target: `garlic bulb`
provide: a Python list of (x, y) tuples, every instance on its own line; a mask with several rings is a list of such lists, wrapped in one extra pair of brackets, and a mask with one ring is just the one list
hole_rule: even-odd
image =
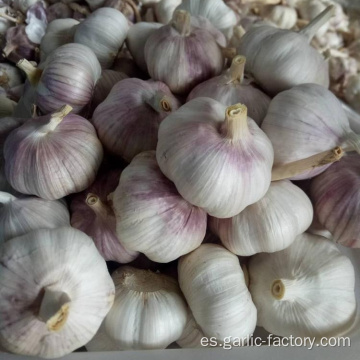
[(172, 18), (175, 10), (182, 2), (182, 0), (161, 0), (155, 4), (155, 14), (158, 22), (164, 24), (168, 24)]
[(94, 52), (103, 68), (110, 68), (126, 38), (127, 32), (129, 27), (125, 16), (118, 10), (111, 8), (101, 8), (95, 11), (76, 27), (74, 38), (74, 42), (88, 46)]
[(103, 156), (102, 146), (96, 135), (96, 131), (89, 121), (77, 115), (68, 114), (72, 108), (66, 105), (57, 112), (52, 114), (29, 120), (19, 128), (12, 131), (6, 140), (4, 150), (6, 177), (13, 188), (24, 194), (36, 195), (44, 199), (52, 200), (61, 198), (69, 194), (86, 189), (94, 180)]
[(40, 44), (41, 40), (44, 35), (46, 31), (47, 25), (48, 24), (46, 12), (43, 2), (38, 2), (29, 8), (26, 14), (26, 24), (25, 31), (30, 41), (36, 44)]
[(356, 59), (353, 58), (344, 53), (341, 52), (333, 54), (335, 55), (333, 56), (330, 55), (329, 61), (329, 65), (330, 77), (332, 82), (333, 88), (340, 84), (340, 86), (345, 84), (352, 75), (356, 75), (358, 71), (358, 67)]
[(4, 36), (9, 28), (13, 26), (13, 22), (7, 19), (8, 13), (8, 8), (4, 6), (0, 8), (0, 36)]
[(237, 256), (233, 254), (221, 246), (213, 244), (203, 244), (196, 250), (180, 259), (178, 267), (179, 275), (179, 284), (195, 319), (207, 337), (214, 337), (221, 341), (227, 338), (244, 338), (248, 335), (252, 334), (256, 325), (257, 311), (251, 299), (251, 296), (246, 285), (244, 275)]
[(288, 6), (280, 5), (268, 5), (260, 8), (260, 13), (261, 17), (268, 19), (272, 22), (278, 27), (282, 29), (289, 29), (293, 28), (296, 24), (298, 18), (296, 9)]
[(348, 80), (348, 82), (345, 91), (345, 98), (348, 103), (357, 111), (360, 113), (360, 74), (359, 74), (351, 76)]
[(177, 282), (173, 278), (160, 274), (127, 266), (123, 266), (116, 270), (112, 275), (116, 291), (114, 304), (109, 313), (105, 319), (105, 332), (116, 342), (117, 346), (123, 349), (163, 349), (180, 337), (185, 327), (187, 315), (187, 308)]
[(47, 19), (49, 24), (49, 26), (51, 22), (55, 20), (66, 19), (71, 19), (73, 15), (73, 10), (66, 4), (62, 2), (58, 3), (55, 3), (51, 5), (46, 8)]
[(31, 232), (23, 236), (15, 238), (2, 245), (2, 251), (0, 257), (0, 277), (4, 281), (0, 295), (0, 316), (2, 320), (2, 325), (0, 331), (0, 344), (9, 351), (19, 354), (49, 358), (57, 358), (66, 355), (87, 343), (95, 334), (112, 305), (114, 300), (114, 285), (108, 273), (105, 261), (100, 255), (89, 237), (81, 232), (69, 227), (52, 230), (44, 229)]
[(313, 222), (307, 230), (308, 233), (315, 235), (321, 236), (326, 238), (330, 240), (333, 240), (333, 235), (319, 222), (318, 218), (315, 213), (314, 215)]
[(84, 192), (74, 196), (71, 202), (71, 225), (87, 234), (93, 239), (98, 250), (105, 260), (109, 260), (116, 261), (120, 263), (128, 263), (135, 259), (138, 255), (138, 253), (125, 249), (116, 234), (116, 220), (114, 212), (112, 208), (112, 202), (108, 200), (108, 195), (114, 191), (118, 185), (121, 171), (115, 170), (105, 173), (101, 176)]
[[(93, 115), (92, 121), (103, 144), (110, 152), (121, 157), (130, 162), (134, 156), (143, 151), (156, 149), (159, 125), (164, 118), (170, 113), (179, 107), (179, 102), (171, 93), (168, 87), (163, 83), (151, 80), (147, 81), (133, 78), (134, 79), (125, 79), (117, 83), (112, 89), (106, 100), (97, 107)], [(127, 104), (119, 108), (118, 104)]]
[(306, 231), (313, 219), (313, 210), (312, 205), (309, 199), (303, 191), (289, 181), (278, 181), (271, 184), (269, 190), (261, 200), (247, 207), (239, 214), (232, 218), (226, 219), (222, 219), (210, 218), (210, 227), (220, 238), (224, 246), (236, 255), (249, 256), (262, 252), (273, 252), (282, 250), (289, 246), (295, 239), (299, 235)]
[(65, 44), (72, 42), (76, 26), (79, 22), (77, 20), (68, 18), (70, 19), (57, 19), (52, 21), (48, 26), (45, 34), (41, 41), (40, 50), (41, 48), (41, 59), (43, 62), (46, 58), (52, 51)]
[(237, 18), (235, 12), (224, 3), (223, 0), (183, 0), (181, 4), (175, 9), (180, 10), (185, 10), (189, 12), (192, 16), (201, 16), (207, 18), (214, 26), (220, 30), (229, 37), (231, 37), (231, 33), (232, 27), (237, 24)]
[(161, 170), (170, 180), (174, 182), (179, 193), (189, 202), (204, 209), (212, 216), (220, 218), (228, 218), (236, 215), (249, 205), (258, 201), (264, 196), (270, 186), (271, 170), (273, 163), (273, 151), (271, 143), (267, 137), (251, 118), (247, 117), (247, 110), (246, 106), (239, 104), (227, 107), (215, 100), (208, 98), (196, 98), (183, 106), (177, 111), (170, 115), (161, 123), (159, 131), (159, 140), (157, 148), (157, 159)]
[[(5, 96), (0, 96), (0, 119), (5, 117), (12, 116), (14, 113), (15, 108), (17, 104), (16, 103)], [(1, 124), (0, 126), (1, 128)]]
[(198, 97), (208, 97), (218, 101), (224, 105), (229, 106), (240, 102), (247, 106), (249, 115), (259, 126), (266, 115), (271, 99), (251, 82), (252, 81), (244, 78), (244, 70), (246, 59), (245, 57), (238, 55), (232, 61), (231, 68), (218, 77), (215, 77), (200, 84), (193, 89), (188, 96), (187, 101), (191, 100)]
[(36, 68), (30, 64), (24, 59), (16, 65), (21, 69), (24, 70), (29, 80), (36, 89), (35, 102), (42, 112), (47, 114), (55, 111), (65, 104), (72, 105), (74, 113), (79, 113), (91, 100), (96, 83), (101, 75), (101, 67), (94, 53), (86, 46), (79, 44), (70, 43), (61, 46), (54, 50), (47, 58), (40, 68)]
[(322, 337), (340, 336), (353, 322), (356, 311), (356, 302), (354, 290), (355, 282), (354, 268), (350, 260), (339, 251), (335, 244), (325, 238), (305, 233), (299, 236), (293, 244), (283, 251), (270, 254), (257, 254), (250, 261), (249, 267), (250, 281), (250, 291), (254, 302), (258, 310), (258, 324), (273, 334), (281, 336), (308, 337), (314, 337), (318, 340)]
[(126, 19), (132, 23), (139, 22), (141, 21), (141, 15), (139, 11), (139, 7), (140, 7), (137, 1), (129, 0), (106, 0), (103, 6), (113, 8), (121, 12), (126, 18)]
[(126, 42), (128, 48), (136, 63), (143, 71), (147, 71), (147, 66), (146, 64), (144, 50), (146, 42), (151, 35), (158, 29), (163, 25), (158, 23), (144, 22), (140, 22), (132, 26), (131, 26), (128, 32)]
[(205, 336), (202, 330), (198, 324), (196, 322), (190, 310), (188, 313), (187, 322), (184, 330), (181, 336), (176, 342), (181, 348), (201, 348), (201, 339)]
[(19, 10), (24, 14), (26, 14), (29, 8), (36, 4), (36, 3), (40, 1), (41, 0), (12, 0), (12, 5), (14, 9)]
[(214, 36), (206, 29), (192, 26), (190, 14), (182, 10), (176, 10), (174, 14), (173, 18), (170, 24), (162, 27), (154, 32), (148, 39), (145, 46), (145, 59), (150, 76), (155, 80), (161, 81), (168, 85), (170, 89), (173, 93), (187, 93), (196, 85), (220, 73), (223, 70), (224, 60), (222, 52)]
[[(274, 148), (275, 159), (274, 166), (283, 165), (295, 161), (300, 160), (329, 149), (339, 146), (353, 150), (359, 149), (359, 141), (355, 134), (351, 131), (347, 117), (342, 108), (341, 104), (333, 94), (322, 86), (314, 84), (304, 84), (292, 88), (277, 95), (271, 102), (267, 115), (264, 120), (261, 127), (271, 141)], [(324, 171), (328, 165), (307, 171), (293, 178), (299, 180), (312, 177)]]
[(62, 202), (45, 200), (39, 198), (33, 197), (16, 198), (15, 196), (4, 192), (0, 192), (0, 216), (0, 243), (1, 243), (15, 237), (20, 236), (37, 229), (49, 229), (67, 226), (70, 226), (70, 217), (68, 209)]
[(297, 85), (305, 83), (314, 83), (319, 84), (325, 87), (329, 87), (329, 80), (328, 67), (327, 63), (321, 54), (309, 44), (314, 35), (319, 28), (330, 19), (333, 13), (333, 7), (330, 6), (310, 23), (298, 33), (291, 31), (278, 29), (268, 25), (257, 26), (250, 28), (242, 38), (240, 44), (237, 49), (239, 53), (247, 57), (246, 72), (250, 73), (266, 92), (273, 95)]
[(357, 154), (350, 154), (332, 166), (316, 178), (312, 180), (310, 190), (315, 212), (321, 225), (322, 225), (333, 234), (334, 240), (342, 245), (356, 248), (360, 248), (360, 217), (359, 206), (360, 202), (359, 181), (360, 168), (359, 164), (360, 156)]
[(171, 181), (162, 174), (156, 161), (155, 151), (148, 151), (137, 155), (123, 172), (118, 186), (113, 196), (113, 206), (116, 216), (116, 229), (119, 237), (126, 248), (143, 253), (151, 260), (162, 263), (173, 261), (181, 256), (190, 252), (198, 247), (205, 237), (207, 221), (207, 215), (205, 211), (192, 205), (182, 198)]
[(6, 63), (0, 63), (0, 86), (2, 87), (6, 90), (13, 87), (20, 85), (23, 82), (21, 74), (19, 70), (14, 66), (10, 64)]
[(96, 334), (85, 346), (87, 351), (90, 352), (116, 351), (123, 350), (117, 346), (116, 342), (109, 337), (106, 332), (105, 329), (104, 322), (100, 327)]

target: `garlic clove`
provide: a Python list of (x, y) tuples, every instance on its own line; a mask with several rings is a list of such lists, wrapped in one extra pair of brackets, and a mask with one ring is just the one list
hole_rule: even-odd
[(261, 17), (268, 19), (274, 23), (278, 27), (282, 29), (292, 29), (296, 24), (298, 18), (296, 9), (289, 6), (279, 5), (267, 5), (260, 8), (260, 13)]

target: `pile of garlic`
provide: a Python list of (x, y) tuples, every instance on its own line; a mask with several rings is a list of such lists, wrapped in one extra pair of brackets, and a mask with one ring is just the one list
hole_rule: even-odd
[(0, 2), (0, 34), (3, 40), (0, 73), (0, 348), (13, 353), (57, 359), (85, 346), (88, 351), (145, 350), (173, 347), (200, 348), (202, 337), (236, 341), (252, 335), (258, 326), (275, 335), (320, 338), (344, 336), (359, 324), (355, 292), (355, 268), (340, 245), (359, 255), (360, 241), (360, 116), (336, 97), (346, 100), (356, 110), (360, 111), (360, 23), (333, 0), (97, 0), (76, 1), (8, 0)]

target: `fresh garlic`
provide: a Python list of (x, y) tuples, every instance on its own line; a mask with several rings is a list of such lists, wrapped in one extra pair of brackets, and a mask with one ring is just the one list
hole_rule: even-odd
[(96, 334), (85, 346), (87, 351), (90, 352), (97, 352), (112, 351), (116, 351), (123, 350), (118, 346), (117, 346), (116, 342), (109, 337), (106, 332), (105, 329), (104, 322), (100, 327)]
[(94, 52), (103, 68), (106, 69), (111, 67), (118, 53), (126, 38), (129, 26), (125, 16), (118, 10), (111, 8), (100, 8), (94, 12), (76, 27), (74, 38), (74, 42), (88, 46)]
[(156, 160), (155, 151), (148, 151), (137, 155), (123, 172), (118, 186), (113, 195), (113, 206), (116, 217), (116, 228), (118, 236), (126, 248), (143, 253), (152, 261), (163, 263), (172, 261), (189, 252), (199, 247), (205, 236), (207, 221), (207, 215), (205, 211), (192, 205), (182, 198), (171, 181), (162, 174)]
[(343, 47), (344, 45), (344, 41), (342, 35), (334, 31), (327, 31), (323, 36), (314, 38), (312, 42), (311, 43), (319, 52), (323, 52), (327, 50), (328, 49), (339, 49)]
[(239, 54), (246, 56), (247, 60), (246, 72), (252, 75), (254, 78), (268, 94), (273, 95), (297, 85), (307, 83), (316, 83), (328, 88), (329, 84), (328, 64), (320, 53), (309, 44), (311, 40), (319, 28), (330, 19), (333, 14), (333, 7), (330, 6), (298, 33), (292, 31), (279, 29), (266, 25), (254, 26), (242, 37), (241, 42), (237, 49)]
[(104, 174), (97, 179), (87, 190), (74, 196), (71, 202), (71, 225), (87, 234), (93, 239), (96, 246), (100, 253), (107, 261), (111, 260), (121, 263), (128, 263), (135, 259), (138, 255), (136, 252), (127, 250), (121, 243), (116, 234), (116, 220), (114, 212), (112, 208), (112, 202), (108, 200), (108, 195), (114, 191), (118, 185), (121, 171), (115, 170)]
[(66, 4), (62, 2), (58, 2), (53, 4), (46, 8), (47, 19), (49, 24), (49, 26), (51, 22), (55, 20), (67, 19), (71, 19), (73, 15), (73, 10)]
[(65, 44), (72, 42), (74, 34), (76, 27), (79, 23), (77, 20), (68, 18), (70, 19), (57, 19), (52, 21), (48, 26), (45, 34), (41, 41), (40, 50), (41, 48), (41, 59), (43, 62), (46, 58), (52, 51)]
[[(1, 97), (0, 95), (0, 119), (4, 118), (5, 117), (12, 116), (14, 113), (15, 108), (17, 104), (17, 103), (2, 95)], [(0, 123), (0, 127), (1, 129), (1, 125)]]
[(180, 287), (188, 303), (196, 322), (207, 337), (216, 337), (220, 342), (227, 338), (238, 338), (242, 339), (253, 333), (256, 325), (257, 311), (253, 303), (245, 281), (244, 274), (242, 270), (237, 256), (233, 254), (221, 246), (213, 244), (204, 244), (191, 253), (181, 258), (178, 266)]
[(347, 85), (345, 89), (345, 98), (348, 103), (358, 112), (360, 113), (360, 74), (359, 74), (351, 76), (348, 80), (348, 81)]
[[(155, 150), (157, 142), (159, 125), (164, 118), (170, 113), (179, 107), (179, 102), (171, 93), (168, 87), (163, 83), (151, 80), (145, 81), (138, 79), (132, 78), (130, 79), (125, 79), (117, 83), (112, 89), (106, 100), (97, 107), (93, 115), (92, 121), (103, 144), (110, 152), (121, 157), (129, 162), (138, 154), (147, 150)], [(118, 104), (127, 104), (119, 108)]]
[[(300, 16), (303, 20), (311, 21), (314, 19), (325, 10), (327, 6), (323, 0), (300, 0), (296, 6)], [(321, 27), (317, 31), (315, 38), (320, 38), (326, 34), (329, 29), (330, 25), (330, 20), (321, 25)]]
[(51, 201), (33, 197), (29, 197), (17, 198), (10, 194), (4, 192), (0, 192), (0, 204), (3, 204), (0, 208), (0, 244), (15, 237), (20, 236), (37, 229), (50, 229), (62, 227), (70, 225), (70, 216), (67, 208), (61, 201)]
[(305, 233), (299, 236), (295, 242), (285, 250), (269, 254), (258, 254), (251, 258), (249, 266), (250, 284), (250, 291), (254, 302), (258, 310), (258, 325), (273, 334), (281, 336), (308, 337), (314, 337), (318, 340), (322, 337), (339, 336), (350, 327), (356, 314), (355, 281), (354, 269), (350, 260), (339, 251), (335, 244), (325, 238)]
[(333, 236), (334, 240), (344, 246), (356, 248), (360, 248), (360, 217), (359, 206), (360, 202), (359, 181), (360, 168), (359, 164), (360, 156), (357, 154), (350, 154), (332, 166), (316, 178), (312, 180), (310, 189), (311, 193), (311, 197), (314, 204), (314, 208), (320, 224), (324, 226)]
[(244, 78), (244, 70), (246, 59), (245, 57), (238, 55), (232, 61), (231, 67), (221, 75), (213, 78), (202, 83), (195, 87), (190, 93), (187, 99), (189, 101), (198, 97), (208, 97), (218, 101), (224, 105), (229, 106), (240, 102), (247, 106), (249, 116), (260, 126), (267, 112), (271, 99), (251, 82), (253, 81)]
[(37, 3), (41, 1), (39, 0), (12, 0), (12, 5), (14, 9), (19, 10), (24, 14), (26, 14), (29, 8), (30, 8)]
[(210, 227), (220, 238), (224, 246), (229, 250), (235, 254), (243, 256), (250, 256), (262, 252), (273, 252), (285, 249), (295, 241), (296, 237), (306, 231), (311, 224), (313, 217), (313, 210), (311, 202), (305, 193), (299, 188), (289, 181), (280, 181), (271, 183), (269, 190), (261, 200), (247, 207), (239, 214), (232, 218), (226, 219), (222, 219), (210, 218)]
[(184, 330), (181, 336), (176, 342), (181, 348), (201, 348), (201, 339), (205, 336), (202, 330), (198, 324), (196, 322), (190, 310), (188, 314), (187, 322)]
[(103, 150), (94, 128), (89, 121), (77, 115), (69, 114), (72, 108), (66, 105), (55, 113), (29, 120), (19, 128), (12, 131), (6, 140), (4, 150), (6, 177), (13, 188), (24, 194), (36, 195), (44, 199), (52, 200), (61, 198), (69, 194), (86, 189), (94, 180), (103, 157)]
[(139, 11), (139, 6), (136, 0), (106, 0), (103, 6), (113, 8), (119, 11), (132, 23), (140, 22), (141, 20), (141, 15)]
[[(348, 54), (340, 52), (333, 55), (335, 56), (330, 56), (329, 61), (329, 65), (330, 77), (333, 86), (342, 85), (342, 86), (348, 82), (349, 77), (357, 74), (358, 70), (358, 65), (356, 59), (347, 55)], [(339, 54), (339, 56), (335, 55)]]
[(20, 69), (24, 70), (30, 82), (36, 89), (35, 102), (42, 112), (48, 114), (58, 109), (65, 104), (72, 105), (74, 113), (79, 113), (90, 101), (93, 95), (94, 88), (101, 75), (101, 67), (94, 53), (85, 45), (70, 43), (61, 46), (54, 50), (47, 58), (40, 68), (36, 68), (24, 59), (20, 61), (17, 65)]
[(57, 229), (47, 229), (37, 230), (20, 237), (15, 238), (3, 244), (0, 259), (0, 276), (3, 281), (0, 296), (0, 316), (2, 320), (2, 325), (0, 331), (0, 344), (9, 351), (19, 354), (49, 358), (57, 358), (66, 355), (85, 344), (94, 336), (112, 305), (114, 300), (114, 285), (107, 269), (105, 261), (98, 252), (91, 239), (80, 231), (67, 227)]
[(173, 14), (175, 10), (182, 2), (182, 0), (161, 0), (155, 4), (155, 14), (158, 22), (164, 24), (168, 24), (171, 20), (173, 16)]
[(261, 17), (268, 19), (272, 22), (278, 27), (282, 29), (292, 29), (296, 24), (298, 18), (296, 9), (288, 6), (282, 5), (270, 5), (261, 7), (260, 12)]
[(245, 105), (239, 104), (228, 107), (211, 98), (197, 98), (187, 103), (178, 110), (170, 115), (161, 123), (159, 131), (159, 140), (157, 148), (157, 159), (161, 170), (168, 178), (174, 182), (179, 193), (189, 202), (204, 209), (212, 216), (220, 218), (228, 218), (236, 215), (249, 205), (258, 201), (264, 196), (270, 185), (273, 160), (273, 150), (269, 139), (251, 118), (247, 117), (247, 109)]
[(116, 270), (112, 275), (116, 291), (114, 304), (105, 319), (105, 331), (120, 349), (163, 349), (179, 338), (185, 328), (187, 316), (187, 307), (177, 283), (174, 279), (165, 275), (144, 270), (139, 270), (129, 266), (124, 266)]
[(10, 64), (6, 63), (0, 63), (0, 86), (4, 88), (6, 90), (19, 85), (23, 83), (22, 77), (20, 71), (14, 66)]
[(128, 32), (126, 42), (128, 48), (136, 63), (143, 71), (147, 72), (147, 66), (146, 64), (144, 50), (146, 42), (151, 35), (158, 29), (163, 25), (158, 23), (144, 22), (140, 22), (132, 26), (131, 26)]
[[(318, 153), (340, 146), (346, 148), (347, 151), (354, 150), (360, 151), (359, 140), (357, 136), (351, 131), (347, 117), (343, 110), (340, 102), (332, 93), (320, 85), (312, 84), (304, 84), (282, 92), (275, 97), (271, 102), (267, 115), (264, 120), (261, 127), (271, 141), (274, 148), (275, 159), (274, 166), (279, 166), (306, 158)], [(306, 179), (318, 175), (328, 167), (328, 164), (302, 173), (291, 179), (296, 180)]]
[(192, 26), (190, 13), (182, 10), (176, 10), (174, 14), (173, 18), (169, 25), (165, 25), (153, 33), (148, 39), (145, 46), (145, 59), (150, 76), (155, 80), (161, 81), (168, 85), (170, 89), (173, 93), (187, 93), (196, 85), (208, 79), (221, 73), (224, 65), (224, 60), (222, 52), (214, 36), (208, 30)]
[(43, 2), (38, 2), (30, 7), (27, 12), (26, 23), (25, 31), (30, 41), (36, 44), (40, 44), (41, 40), (44, 35), (46, 31), (47, 25), (48, 24), (46, 11)]

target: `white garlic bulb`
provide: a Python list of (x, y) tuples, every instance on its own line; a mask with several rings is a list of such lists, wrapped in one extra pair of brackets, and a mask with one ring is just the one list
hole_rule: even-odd
[(0, 86), (4, 88), (6, 90), (10, 88), (14, 87), (23, 83), (22, 77), (20, 71), (14, 66), (10, 64), (6, 63), (0, 63)]
[(360, 113), (360, 74), (359, 74), (351, 76), (348, 80), (348, 82), (345, 89), (345, 98), (348, 103), (358, 112)]
[(260, 8), (260, 13), (261, 17), (268, 19), (272, 22), (278, 27), (282, 29), (289, 29), (293, 28), (296, 24), (298, 18), (296, 9), (295, 8), (283, 5), (267, 5), (269, 6), (264, 6)]
[(115, 302), (109, 313), (105, 319), (105, 331), (110, 338), (115, 341), (117, 346), (123, 349), (163, 349), (180, 337), (186, 325), (187, 313), (187, 308), (176, 280), (168, 276), (146, 270), (141, 270), (128, 266), (121, 267), (112, 274), (112, 278), (115, 284)]
[(242, 339), (253, 333), (256, 325), (257, 311), (251, 299), (251, 296), (246, 285), (244, 274), (242, 270), (237, 256), (233, 254), (221, 246), (213, 244), (203, 244), (196, 250), (180, 259), (178, 267), (180, 287), (188, 303), (196, 322), (201, 328), (205, 335), (209, 337), (214, 337), (221, 341), (228, 337)]
[(334, 243), (322, 237), (304, 233), (299, 236), (295, 242), (285, 250), (269, 254), (257, 254), (250, 261), (249, 267), (250, 283), (250, 291), (254, 302), (258, 310), (258, 325), (263, 327), (268, 331), (278, 336), (313, 337), (320, 341), (320, 337), (336, 336), (340, 335), (352, 325), (356, 312), (356, 300), (354, 291), (355, 283), (354, 269), (350, 260), (340, 252)]
[(70, 216), (67, 208), (61, 201), (51, 201), (33, 197), (29, 197), (17, 198), (10, 194), (0, 191), (0, 244), (12, 238), (23, 235), (33, 230), (40, 229), (49, 229), (62, 227), (70, 225)]
[(164, 24), (168, 24), (172, 18), (173, 14), (175, 10), (182, 2), (182, 0), (162, 0), (158, 2), (157, 2), (154, 7), (156, 18), (158, 22)]
[(156, 160), (155, 151), (148, 151), (137, 155), (122, 173), (119, 184), (113, 195), (113, 206), (117, 220), (116, 225), (117, 234), (126, 248), (143, 253), (151, 260), (158, 262), (169, 262), (197, 248), (205, 237), (207, 221), (207, 215), (205, 211), (192, 205), (180, 196), (173, 183), (162, 174)]
[(45, 229), (33, 231), (23, 236), (15, 238), (3, 244), (0, 259), (0, 275), (3, 282), (0, 294), (0, 316), (2, 320), (2, 325), (0, 331), (0, 344), (9, 351), (19, 354), (49, 358), (56, 358), (66, 355), (85, 344), (94, 336), (112, 305), (114, 300), (114, 285), (107, 269), (106, 264), (90, 238), (81, 232), (69, 227), (51, 230)]
[(187, 321), (185, 328), (181, 336), (176, 342), (181, 348), (201, 348), (201, 339), (205, 336), (202, 330), (198, 324), (196, 322), (191, 311), (189, 310), (188, 314)]
[(270, 186), (271, 170), (273, 163), (273, 151), (271, 143), (265, 134), (247, 114), (246, 106), (239, 104), (227, 107), (215, 100), (208, 98), (197, 98), (185, 104), (177, 111), (168, 116), (160, 125), (157, 152), (157, 159), (161, 170), (175, 185), (182, 197), (191, 203), (204, 209), (212, 216), (223, 218), (235, 216), (247, 206), (261, 199), (265, 194)]
[(103, 157), (103, 150), (94, 128), (89, 121), (77, 115), (69, 114), (72, 108), (66, 105), (55, 113), (29, 120), (19, 128), (14, 130), (7, 138), (4, 147), (5, 167), (6, 177), (13, 188), (24, 194), (36, 195), (42, 198), (50, 200), (59, 199), (69, 194), (86, 189), (94, 180)]
[(269, 190), (261, 200), (247, 207), (239, 214), (232, 218), (226, 219), (210, 218), (210, 227), (220, 238), (224, 246), (229, 250), (238, 255), (249, 256), (262, 252), (273, 252), (282, 250), (289, 246), (292, 242), (310, 226), (313, 218), (313, 210), (311, 202), (307, 196), (300, 188), (288, 181), (280, 181), (271, 183)]

